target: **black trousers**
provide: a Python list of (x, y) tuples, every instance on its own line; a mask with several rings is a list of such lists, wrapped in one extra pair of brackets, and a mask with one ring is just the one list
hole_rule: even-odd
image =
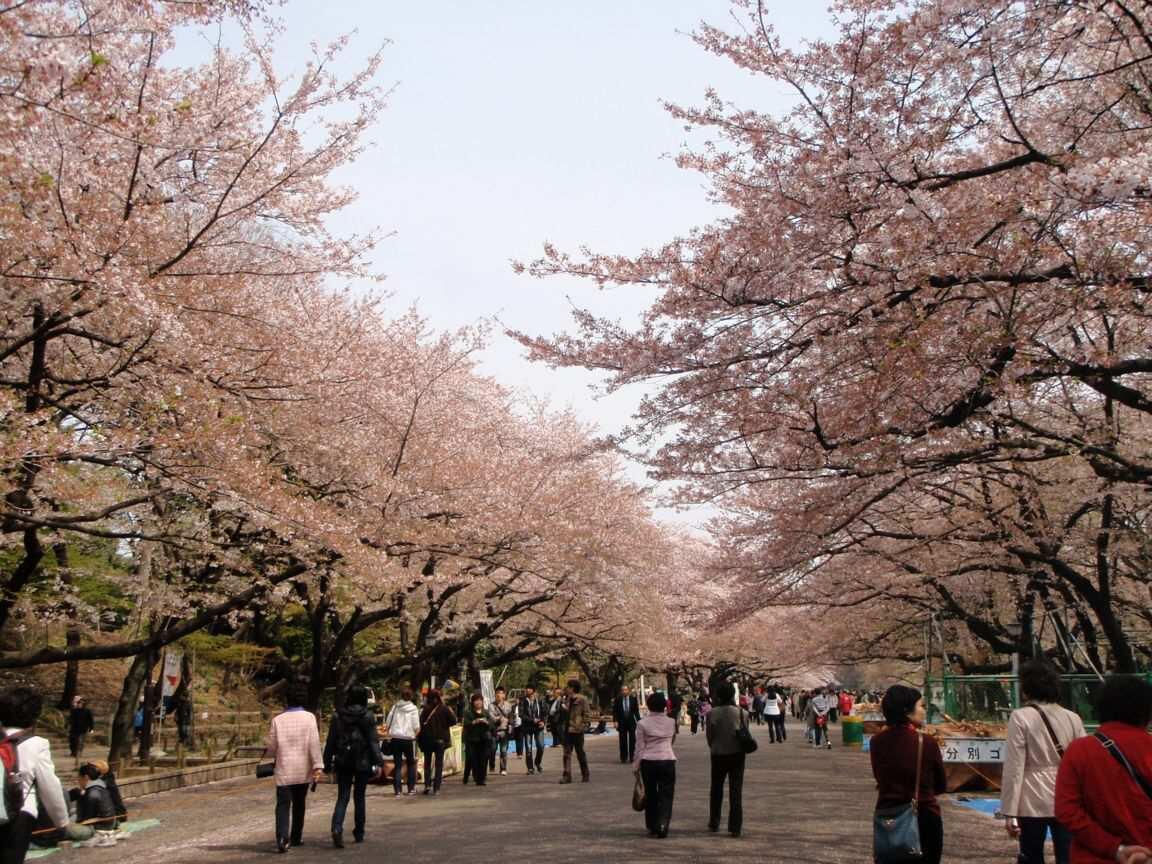
[(943, 844), (943, 821), (940, 815), (920, 809), (918, 813), (918, 820), (923, 857), (920, 864), (940, 864), (942, 858)]
[(35, 818), (21, 811), (6, 825), (0, 828), (0, 864), (23, 864), (29, 847), (32, 834), (35, 824)]
[(691, 734), (695, 735), (698, 731), (700, 718), (698, 714), (693, 713), (690, 718), (690, 724)]
[(300, 845), (302, 836), (309, 783), (300, 784), (280, 785), (276, 787), (275, 825), (277, 838), (287, 838), (292, 845)]
[(441, 789), (443, 774), (444, 757), (446, 746), (443, 741), (436, 741), (429, 744), (423, 752), (424, 758), (424, 783), (425, 789), (431, 788), (437, 790)]
[(619, 754), (621, 763), (632, 762), (635, 754), (636, 738), (636, 730), (635, 726), (618, 726)]
[(1044, 850), (1047, 831), (1051, 829), (1053, 837), (1055, 864), (1068, 864), (1070, 859), (1071, 835), (1066, 828), (1054, 819), (1029, 817), (1018, 817), (1020, 831), (1018, 864), (1044, 864)]
[(465, 763), (463, 780), (465, 784), (471, 776), (478, 785), (485, 785), (488, 768), (488, 749), (489, 743), (486, 739), (482, 741), (465, 741)]
[[(411, 791), (415, 788), (417, 775), (415, 757), (415, 741), (402, 739), (392, 739), (392, 743), (394, 766), (393, 786), (396, 793), (401, 792), (406, 781), (407, 790)], [(406, 777), (401, 771), (406, 760)]]
[(724, 795), (724, 786), (727, 779), (729, 789), (729, 808), (728, 831), (739, 833), (742, 829), (742, 789), (746, 757), (744, 753), (735, 754), (711, 755), (710, 817), (709, 825), (715, 828), (719, 827)]
[(563, 758), (563, 775), (565, 779), (572, 779), (572, 754), (576, 755), (583, 779), (587, 780), (590, 776), (588, 762), (584, 746), (584, 733), (569, 732), (565, 735)]
[(645, 789), (645, 823), (649, 832), (655, 833), (667, 828), (670, 823), (675, 789), (676, 773), (676, 762), (672, 760), (641, 760), (640, 769)]

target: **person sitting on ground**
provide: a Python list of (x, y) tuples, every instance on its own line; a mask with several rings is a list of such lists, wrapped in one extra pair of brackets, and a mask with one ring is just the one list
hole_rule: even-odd
[(101, 767), (107, 768), (106, 762), (101, 766), (89, 762), (81, 766), (78, 773), (78, 787), (69, 791), (70, 798), (76, 802), (77, 821), (93, 828), (96, 835), (89, 840), (74, 844), (79, 847), (91, 846), (104, 847), (117, 845), (115, 834), (117, 826), (115, 807), (105, 781), (102, 778)]
[[(91, 839), (95, 830), (71, 821), (64, 792), (56, 773), (47, 739), (36, 735), (35, 728), (43, 708), (42, 696), (33, 689), (21, 687), (0, 694), (0, 740), (8, 745), (0, 756), (13, 756), (18, 763), (21, 782), (19, 791), (20, 805), (7, 824), (0, 826), (0, 860), (5, 864), (23, 864), (30, 844), (33, 830), (42, 811), (66, 839), (76, 842)], [(6, 758), (5, 765), (8, 770), (17, 767)]]
[(1137, 676), (1113, 676), (1106, 680), (1097, 698), (1098, 718), (1101, 724), (1096, 735), (1077, 739), (1068, 746), (1057, 772), (1055, 795), (1055, 819), (1072, 834), (1071, 864), (1150, 864), (1152, 860), (1152, 738), (1146, 730), (1152, 719), (1152, 686)]

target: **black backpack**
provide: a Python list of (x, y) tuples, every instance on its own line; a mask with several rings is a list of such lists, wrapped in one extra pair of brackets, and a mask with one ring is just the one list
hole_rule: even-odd
[(369, 742), (363, 732), (361, 723), (357, 722), (349, 727), (341, 717), (340, 722), (341, 727), (334, 759), (335, 767), (342, 772), (364, 772), (371, 769), (372, 763), (369, 757)]

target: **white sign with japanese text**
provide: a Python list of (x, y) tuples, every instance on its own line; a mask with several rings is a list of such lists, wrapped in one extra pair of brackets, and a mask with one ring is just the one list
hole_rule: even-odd
[(944, 763), (1003, 763), (1006, 746), (1005, 739), (979, 738), (968, 739), (962, 738), (945, 738), (941, 746)]

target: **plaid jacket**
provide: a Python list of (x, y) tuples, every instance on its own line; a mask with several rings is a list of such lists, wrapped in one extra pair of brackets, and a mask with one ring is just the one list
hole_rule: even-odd
[(309, 783), (314, 770), (323, 770), (323, 761), (317, 722), (313, 713), (300, 709), (288, 709), (272, 719), (266, 743), (267, 757), (275, 761), (274, 777), (278, 786)]

